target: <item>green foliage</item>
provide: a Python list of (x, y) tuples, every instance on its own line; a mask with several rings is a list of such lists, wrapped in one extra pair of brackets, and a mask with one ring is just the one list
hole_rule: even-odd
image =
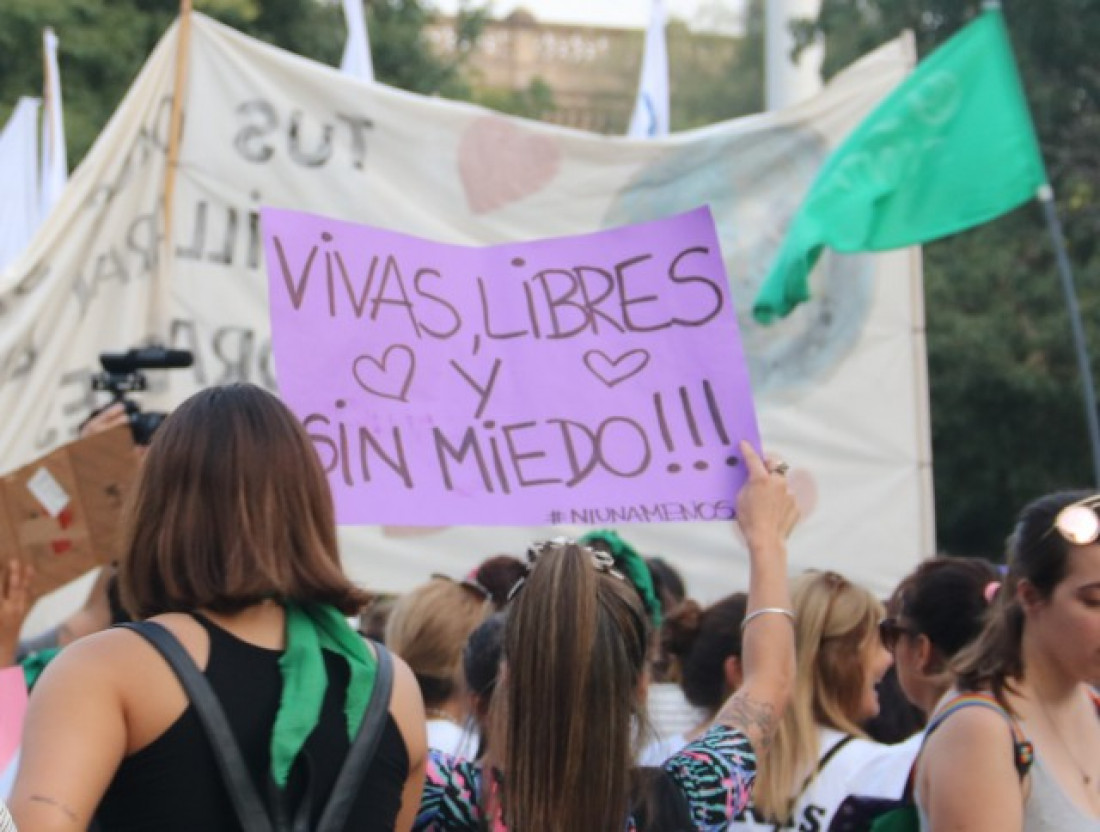
[[(0, 125), (6, 121), (19, 97), (42, 95), (42, 29), (51, 25), (60, 37), (60, 63), (70, 166), (77, 165), (113, 113), (151, 51), (178, 14), (179, 0), (4, 0), (0, 5)], [(486, 12), (480, 8), (464, 8), (458, 18), (456, 39), (460, 47), (453, 58), (441, 59), (429, 47), (423, 31), (432, 14), (421, 0), (371, 0), (367, 12), (376, 76), (383, 82), (422, 93), (436, 93), (452, 97), (469, 97), (469, 89), (462, 77), (462, 63), (479, 34)], [(195, 8), (245, 33), (310, 58), (334, 65), (339, 63), (347, 33), (340, 3), (311, 0), (195, 0)]]
[(690, 32), (683, 23), (670, 23), (667, 32), (670, 72), (672, 130), (683, 130), (699, 127), (740, 116), (759, 112), (763, 109), (764, 23), (763, 0), (748, 0), (746, 4), (744, 34), (736, 39)]
[(434, 15), (428, 7), (417, 0), (373, 0), (369, 3), (367, 17), (375, 75), (378, 80), (396, 87), (427, 94), (435, 93), (450, 98), (469, 98), (470, 90), (461, 72), (462, 63), (476, 40), (484, 19), (484, 12), (462, 8), (456, 23), (454, 58), (440, 58), (430, 47), (425, 36), (425, 28)]
[[(1081, 389), (1066, 312), (1051, 245), (1039, 208), (1032, 203), (990, 224), (925, 247), (925, 288), (938, 540), (942, 548), (953, 553), (999, 556), (1017, 510), (1026, 502), (1045, 491), (1091, 483), (1093, 476)], [(1089, 0), (1016, 0), (1003, 6), (1067, 236), (1093, 362), (1099, 360), (1100, 258), (1096, 243), (1100, 212), (1097, 183), (1100, 172), (1100, 72), (1096, 71), (1093, 46), (1100, 37), (1100, 8)], [(802, 36), (823, 35), (826, 47), (827, 75), (905, 28), (913, 29), (921, 55), (946, 40), (981, 9), (978, 0), (824, 0), (818, 24), (803, 27)]]
[(541, 77), (536, 77), (530, 83), (527, 88), (519, 91), (509, 89), (477, 88), (473, 91), (471, 101), (500, 112), (532, 119), (545, 118), (553, 113), (556, 105), (551, 87)]

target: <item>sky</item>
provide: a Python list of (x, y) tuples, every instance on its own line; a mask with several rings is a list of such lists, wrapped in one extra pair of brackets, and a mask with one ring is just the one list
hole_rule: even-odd
[[(540, 22), (579, 23), (620, 27), (644, 28), (648, 21), (651, 5), (649, 0), (491, 0), (494, 17), (503, 17), (518, 7), (527, 8)], [(696, 29), (735, 31), (743, 0), (665, 0), (669, 16), (685, 20)], [(458, 8), (459, 0), (430, 0), (436, 7), (446, 13), (452, 13)]]

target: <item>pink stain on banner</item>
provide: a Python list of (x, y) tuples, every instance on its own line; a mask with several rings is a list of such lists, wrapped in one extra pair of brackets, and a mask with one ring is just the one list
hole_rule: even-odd
[(706, 207), (663, 220), (585, 235), (482, 247), (457, 246), (304, 213), (266, 208), (262, 218), (269, 282), (274, 354), (281, 394), (306, 426), (330, 479), (340, 523), (413, 526), (575, 524), (730, 519), (745, 473), (736, 445), (741, 437), (760, 445), (745, 361), (713, 220)]

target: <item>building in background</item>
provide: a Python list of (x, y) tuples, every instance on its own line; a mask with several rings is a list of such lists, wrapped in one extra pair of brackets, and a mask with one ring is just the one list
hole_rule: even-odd
[[(529, 11), (519, 8), (503, 19), (487, 22), (465, 64), (467, 76), (477, 92), (477, 99), (491, 105), (495, 94), (536, 95), (541, 91), (549, 95), (549, 106), (537, 116), (549, 122), (605, 134), (623, 134), (627, 127), (636, 97), (644, 34), (642, 30), (539, 22)], [(691, 83), (695, 67), (715, 68), (731, 65), (740, 40), (730, 35), (692, 32), (683, 22), (669, 24), (668, 41), (675, 127), (677, 87)], [(426, 29), (429, 41), (442, 55), (454, 54), (456, 47), (454, 18), (440, 17)]]

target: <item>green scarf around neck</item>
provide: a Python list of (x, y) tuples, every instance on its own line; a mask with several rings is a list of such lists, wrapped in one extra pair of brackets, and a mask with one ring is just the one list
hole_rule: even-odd
[(271, 765), (273, 778), (280, 788), (285, 787), (294, 761), (319, 721), (328, 680), (321, 649), (326, 649), (343, 657), (348, 665), (350, 673), (345, 705), (349, 742), (355, 739), (373, 691), (378, 662), (362, 637), (351, 628), (343, 615), (331, 605), (315, 604), (301, 605), (287, 602), (285, 606), (286, 618), (286, 649), (279, 663), (284, 684), (271, 740)]

